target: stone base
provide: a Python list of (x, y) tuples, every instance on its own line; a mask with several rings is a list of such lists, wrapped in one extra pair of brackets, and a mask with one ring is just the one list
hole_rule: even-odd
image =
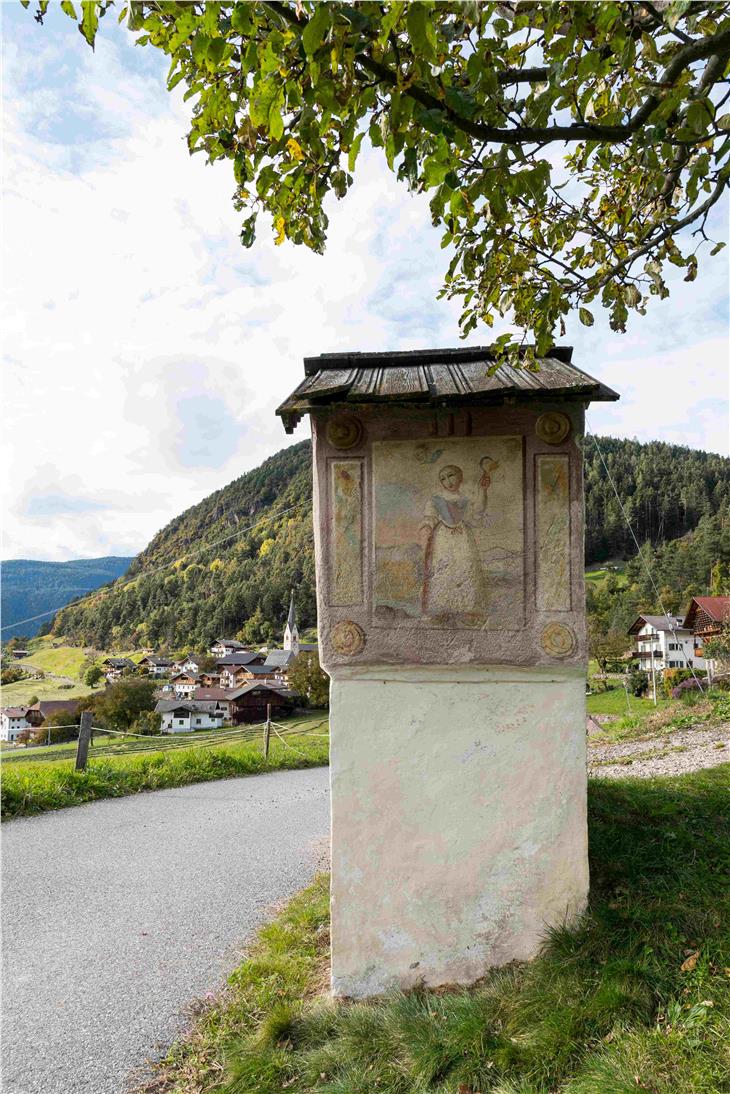
[(536, 956), (548, 926), (570, 922), (585, 909), (588, 889), (585, 741), (585, 674), (583, 669), (391, 667), (353, 667), (331, 669), (332, 907), (332, 992), (339, 997), (367, 997), (394, 987), (474, 983), (491, 967)]

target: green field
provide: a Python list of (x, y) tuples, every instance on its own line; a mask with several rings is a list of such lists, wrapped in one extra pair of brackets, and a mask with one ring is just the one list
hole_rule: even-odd
[[(37, 670), (46, 674), (43, 680), (24, 680), (2, 687), (2, 706), (25, 706), (34, 695), (41, 700), (79, 698), (93, 691), (81, 681), (87, 661), (86, 650), (63, 644), (63, 639), (47, 636), (29, 641), (28, 647), (31, 652), (28, 658), (14, 662), (26, 672)], [(139, 651), (122, 651), (112, 656), (125, 656), (137, 662), (144, 655)], [(95, 651), (97, 662), (101, 661), (111, 654), (101, 651)]]
[(543, 951), (534, 961), (491, 971), (473, 988), (394, 992), (367, 1003), (336, 1003), (329, 998), (329, 887), (325, 876), (295, 898), (278, 918), (263, 929), (247, 958), (230, 976), (227, 991), (204, 1012), (184, 1041), (178, 1042), (158, 1067), (156, 1089), (183, 1094), (281, 1094), (479, 1094), (719, 1094), (730, 1089), (730, 913), (726, 872), (730, 830), (730, 769), (729, 765), (676, 778), (596, 781), (589, 788), (590, 905), (580, 925), (547, 931)]
[(282, 721), (281, 737), (272, 735), (269, 759), (263, 758), (263, 728), (243, 726), (234, 729), (166, 737), (132, 738), (113, 744), (98, 739), (90, 750), (88, 769), (84, 772), (74, 771), (75, 744), (35, 748), (2, 755), (2, 819), (61, 808), (103, 798), (285, 768), (297, 768), (327, 764), (329, 756), (328, 722), (326, 716), (319, 712), (312, 715)]
[(600, 566), (585, 572), (585, 582), (591, 584), (597, 584), (603, 582), (610, 574), (616, 577), (620, 585), (626, 584), (625, 569), (626, 563), (622, 561), (608, 561)]
[(639, 698), (629, 694), (627, 699), (627, 694), (623, 686), (616, 686), (610, 690), (589, 695), (586, 699), (587, 714), (613, 714), (621, 716), (652, 713), (656, 710), (665, 709), (671, 705), (671, 701), (665, 698), (662, 690), (658, 687), (656, 708), (651, 698)]

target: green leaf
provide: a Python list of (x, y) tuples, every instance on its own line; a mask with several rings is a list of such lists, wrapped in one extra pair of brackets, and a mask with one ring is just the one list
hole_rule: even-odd
[(579, 307), (579, 317), (582, 324), (588, 327), (592, 326), (594, 323), (594, 318), (591, 312), (587, 309), (583, 307)]
[(94, 48), (95, 38), (98, 26), (98, 22), (97, 3), (93, 0), (82, 0), (82, 19), (79, 25), (80, 32), (92, 49)]
[(717, 128), (723, 131), (730, 131), (730, 113), (726, 113), (717, 118), (715, 122)]
[(726, 242), (718, 242), (711, 250), (709, 255), (714, 256), (720, 252), (726, 246)]
[(361, 131), (354, 139), (348, 153), (348, 169), (351, 173), (354, 170), (356, 162), (365, 133)]
[(283, 135), (284, 127), (282, 113), (284, 106), (284, 96), (283, 89), (278, 88), (271, 103), (268, 115), (268, 125), (269, 135), (276, 141), (280, 140)]
[(247, 2), (245, 3), (236, 3), (231, 14), (231, 26), (233, 31), (244, 36), (248, 35), (251, 30), (253, 24), (252, 17), (252, 5)]
[(419, 0), (411, 0), (407, 7), (406, 22), (409, 36), (415, 53), (419, 54), (433, 64), (436, 60), (436, 37), (429, 9)]
[(330, 15), (327, 4), (324, 0), (320, 0), (316, 7), (315, 11), (302, 32), (302, 43), (308, 57), (313, 56), (322, 44), (330, 24)]
[(75, 20), (78, 18), (77, 15), (76, 10), (71, 0), (62, 0), (61, 5), (61, 10), (66, 14)]
[(214, 38), (210, 43), (206, 52), (206, 61), (208, 68), (212, 71), (219, 66), (226, 51), (227, 44), (225, 38)]

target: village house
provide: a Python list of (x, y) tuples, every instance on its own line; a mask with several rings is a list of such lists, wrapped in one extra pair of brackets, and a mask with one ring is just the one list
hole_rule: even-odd
[(172, 673), (182, 673), (197, 674), (199, 670), (199, 659), (194, 653), (187, 653), (173, 663), (172, 668)]
[(180, 672), (173, 676), (170, 681), (172, 689), (176, 696), (181, 697), (190, 697), (200, 684), (199, 677), (195, 674), (187, 672)]
[(29, 728), (31, 724), (27, 719), (27, 707), (7, 707), (0, 710), (0, 740), (11, 742), (15, 741), (20, 733)]
[(216, 658), (221, 657), (221, 658), (233, 653), (246, 650), (244, 644), (236, 640), (226, 639), (217, 639), (214, 644), (210, 647), (210, 654)]
[(221, 676), (220, 672), (211, 672), (203, 671), (199, 673), (199, 681), (201, 687), (210, 688), (218, 688), (222, 685), (220, 684)]
[(228, 693), (228, 698), (231, 704), (231, 720), (234, 724), (263, 722), (266, 718), (268, 705), (273, 717), (283, 717), (292, 713), (296, 704), (296, 696), (291, 691), (268, 682), (252, 681)]
[(228, 689), (241, 686), (253, 680), (260, 679), (264, 681), (273, 680), (274, 673), (263, 664), (249, 664), (247, 665), (230, 666), (222, 670), (220, 680), (220, 686)]
[(696, 653), (692, 631), (684, 617), (640, 614), (627, 633), (636, 638), (636, 647), (632, 654), (639, 659), (642, 668), (649, 672), (659, 672), (665, 669), (684, 668), (705, 669), (705, 660)]
[(213, 702), (224, 711), (225, 718), (225, 722), (230, 722), (232, 719), (232, 707), (231, 696), (232, 692), (217, 686), (201, 686), (196, 689), (192, 696), (192, 700), (196, 702)]
[(147, 655), (138, 662), (138, 668), (147, 669), (150, 676), (157, 678), (168, 676), (172, 670), (173, 662), (171, 659), (154, 655)]
[(155, 711), (161, 715), (161, 733), (179, 733), (220, 727), (226, 719), (224, 709), (216, 701), (199, 701), (159, 700), (155, 707)]
[(120, 679), (126, 669), (136, 670), (136, 666), (134, 662), (127, 658), (123, 657), (108, 657), (102, 663), (102, 667), (104, 671), (107, 681), (111, 682)]
[(730, 671), (730, 666), (725, 659), (718, 658), (704, 659), (704, 644), (707, 640), (720, 636), (726, 628), (730, 627), (730, 596), (696, 597), (692, 599), (685, 618), (685, 625), (691, 629), (694, 641), (695, 656), (703, 665), (707, 664), (709, 674), (712, 676)]
[(28, 723), (34, 727), (42, 725), (49, 716), (62, 713), (68, 717), (68, 722), (72, 723), (78, 714), (80, 704), (78, 699), (69, 699), (67, 700), (41, 700), (27, 709), (26, 716)]

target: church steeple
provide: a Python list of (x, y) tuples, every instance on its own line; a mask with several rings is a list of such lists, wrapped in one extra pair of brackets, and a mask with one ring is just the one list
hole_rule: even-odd
[(294, 593), (292, 589), (288, 616), (284, 634), (283, 644), (284, 650), (290, 650), (295, 654), (299, 654), (299, 637), (296, 619), (294, 597)]

